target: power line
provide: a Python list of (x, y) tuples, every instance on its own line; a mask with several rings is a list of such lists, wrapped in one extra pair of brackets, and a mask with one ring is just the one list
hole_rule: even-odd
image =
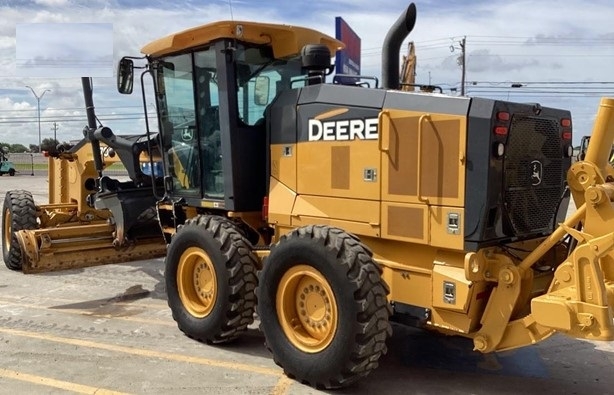
[[(590, 47), (594, 48), (606, 46), (607, 47), (614, 46), (614, 39), (606, 38), (561, 37), (545, 37), (535, 36), (531, 37), (511, 36), (498, 36), (466, 35), (467, 39), (471, 45), (476, 47), (485, 46), (512, 46), (533, 47), (542, 47), (546, 46), (559, 47), (573, 47), (582, 46), (583, 48)], [(456, 36), (415, 42), (417, 52), (431, 50), (447, 48), (462, 36)], [(381, 47), (373, 47), (371, 48), (364, 48), (361, 52), (361, 56), (376, 56), (381, 55)], [(604, 55), (602, 57), (611, 57), (614, 55)]]
[[(144, 120), (144, 117), (123, 117), (115, 118), (111, 117), (97, 116), (102, 121), (112, 121), (135, 120)], [(21, 124), (28, 123), (25, 121), (2, 120), (0, 119), (0, 124)], [(62, 122), (80, 122), (87, 123), (87, 120), (84, 118), (78, 119), (63, 119)], [(51, 120), (47, 121), (41, 120), (41, 123), (46, 122), (52, 122)]]
[[(97, 106), (96, 109), (115, 109), (136, 108), (143, 108), (143, 105), (135, 105), (133, 106)], [(84, 110), (84, 107), (71, 107), (57, 108), (47, 107), (47, 111), (51, 110), (54, 111), (77, 110)], [(36, 111), (36, 109), (0, 109), (0, 112), (19, 112)]]
[[(41, 116), (41, 121), (48, 121), (56, 119), (65, 119), (76, 118), (85, 119), (85, 114), (81, 115), (57, 115)], [(117, 114), (101, 114), (101, 116), (143, 116), (143, 113), (119, 113)], [(10, 118), (15, 120), (19, 119), (24, 120), (30, 120), (34, 119), (35, 120), (39, 118), (36, 116), (15, 116)], [(149, 113), (150, 116), (155, 116), (155, 113)]]

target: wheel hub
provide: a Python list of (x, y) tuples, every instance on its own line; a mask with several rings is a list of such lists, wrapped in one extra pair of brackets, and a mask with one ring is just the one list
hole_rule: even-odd
[(181, 255), (177, 271), (177, 283), (179, 296), (185, 309), (192, 315), (198, 318), (203, 318), (210, 314), (214, 306), (217, 299), (217, 282), (215, 268), (209, 256), (203, 249), (196, 247), (190, 247)]
[(336, 331), (338, 318), (337, 313), (337, 307), (334, 294), (326, 278), (313, 267), (306, 265), (298, 265), (286, 272), (280, 282), (276, 300), (278, 316), (281, 325), (284, 332), (293, 345), (305, 352), (312, 353), (318, 352), (326, 348), (332, 340)]
[(297, 308), (301, 322), (305, 329), (314, 337), (320, 339), (326, 335), (326, 330), (331, 324), (332, 307), (329, 298), (324, 290), (319, 284), (310, 277), (306, 277), (298, 284), (299, 294), (297, 301)]
[(197, 291), (200, 298), (204, 303), (210, 303), (210, 301), (214, 295), (214, 282), (215, 276), (211, 269), (205, 262), (201, 262), (196, 268), (194, 272), (194, 286)]

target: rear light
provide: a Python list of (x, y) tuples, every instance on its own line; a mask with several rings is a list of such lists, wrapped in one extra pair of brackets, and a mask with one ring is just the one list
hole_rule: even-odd
[(495, 134), (500, 136), (504, 136), (508, 134), (508, 128), (504, 126), (497, 126), (494, 128), (494, 132)]
[(49, 157), (50, 155), (48, 151), (41, 151), (43, 152), (43, 156), (45, 157)]
[(502, 158), (505, 154), (505, 145), (502, 143), (495, 143), (493, 151), (494, 155), (498, 158)]
[(261, 216), (262, 214), (262, 219), (263, 221), (267, 221), (268, 219), (268, 212), (269, 208), (268, 203), (268, 198), (266, 195), (263, 199), (262, 211)]
[(510, 119), (510, 114), (511, 113), (502, 111), (497, 113), (497, 120), (502, 121), (509, 121)]
[(573, 155), (573, 146), (571, 145), (567, 145), (564, 151), (564, 153), (566, 156), (567, 157), (572, 157)]
[(562, 118), (564, 119), (561, 119), (560, 123), (562, 127), (570, 127), (571, 125), (571, 119), (567, 118)]
[(562, 139), (565, 140), (571, 140), (572, 138), (572, 132), (570, 131), (563, 131), (562, 135)]

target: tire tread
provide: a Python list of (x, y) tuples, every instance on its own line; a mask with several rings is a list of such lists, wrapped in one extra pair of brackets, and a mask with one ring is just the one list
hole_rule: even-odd
[(272, 254), (276, 247), (293, 238), (310, 239), (327, 250), (335, 253), (338, 264), (342, 266), (354, 296), (354, 302), (357, 312), (355, 319), (359, 332), (355, 337), (349, 360), (345, 361), (337, 368), (337, 372), (333, 372), (327, 377), (322, 377), (309, 380), (302, 371), (294, 372), (286, 370), (281, 364), (274, 351), (266, 344), (267, 349), (272, 352), (275, 363), (283, 368), (286, 375), (312, 387), (329, 389), (345, 387), (366, 376), (378, 366), (379, 358), (387, 353), (386, 340), (393, 333), (389, 321), (392, 310), (387, 300), (389, 289), (381, 278), (382, 270), (372, 257), (373, 253), (368, 247), (361, 243), (359, 238), (341, 229), (322, 225), (311, 225), (298, 228), (280, 238), (279, 243), (272, 247)]
[(178, 328), (189, 337), (199, 341), (216, 344), (230, 342), (240, 336), (254, 320), (256, 301), (254, 290), (257, 286), (256, 259), (249, 247), (249, 243), (232, 221), (224, 217), (211, 215), (200, 215), (186, 221), (185, 226), (194, 225), (209, 233), (220, 245), (220, 251), (226, 262), (226, 269), (229, 276), (228, 282), (229, 292), (225, 321), (214, 334), (206, 335), (200, 335), (192, 333), (183, 327), (175, 311), (169, 302), (174, 320), (178, 323)]
[[(18, 271), (22, 269), (22, 252), (16, 236), (14, 234), (16, 231), (34, 229), (37, 227), (36, 206), (33, 198), (31, 192), (24, 190), (11, 190), (6, 193), (3, 211), (3, 222), (5, 210), (8, 208), (11, 213), (11, 234), (12, 232), (9, 252), (3, 248), (3, 259), (5, 264), (8, 269)], [(4, 243), (4, 234), (3, 236), (3, 245)]]

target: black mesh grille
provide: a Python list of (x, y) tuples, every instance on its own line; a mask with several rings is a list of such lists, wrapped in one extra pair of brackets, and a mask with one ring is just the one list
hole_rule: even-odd
[(564, 186), (563, 162), (560, 135), (557, 121), (524, 116), (513, 116), (507, 142), (507, 153), (504, 165), (504, 176), (505, 182), (504, 199), (510, 221), (515, 231), (516, 235), (520, 236), (524, 234), (548, 230), (552, 223)]

